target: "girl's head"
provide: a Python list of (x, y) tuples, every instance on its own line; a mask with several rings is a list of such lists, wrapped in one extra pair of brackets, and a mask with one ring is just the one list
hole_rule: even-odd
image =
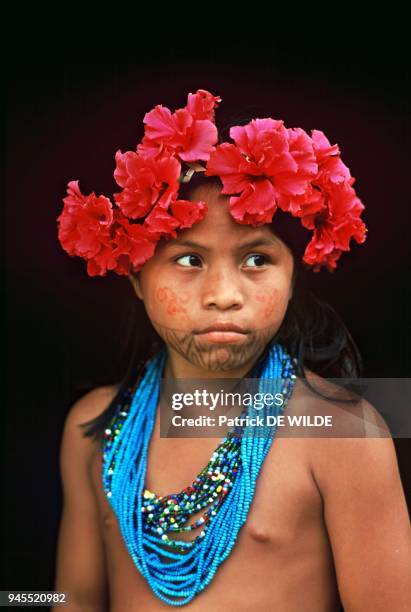
[[(203, 220), (186, 229), (179, 231), (176, 238), (162, 241), (158, 244), (154, 255), (137, 274), (129, 274), (137, 296), (143, 301), (150, 321), (167, 346), (171, 355), (175, 352), (200, 369), (208, 371), (235, 371), (254, 362), (281, 327), (293, 292), (294, 262), (291, 250), (269, 224), (254, 227), (237, 223), (231, 216), (228, 206), (229, 197), (221, 194), (221, 183), (217, 180), (199, 177), (191, 184), (184, 185), (181, 191), (187, 199), (206, 202), (208, 211)], [(200, 333), (207, 328), (221, 322), (237, 326), (245, 332), (227, 341), (216, 341)]]

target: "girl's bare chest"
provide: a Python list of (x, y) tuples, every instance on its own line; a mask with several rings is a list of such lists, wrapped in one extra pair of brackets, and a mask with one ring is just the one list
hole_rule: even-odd
[[(319, 525), (322, 511), (321, 498), (310, 471), (307, 450), (304, 440), (289, 438), (276, 438), (273, 443), (261, 469), (247, 519), (243, 529), (253, 539), (270, 544), (276, 543), (285, 545), (289, 542), (294, 542), (298, 533), (311, 525)], [(200, 471), (206, 464), (218, 442), (212, 439), (202, 440), (184, 440), (162, 439), (150, 444), (145, 484), (148, 489), (160, 496), (178, 492), (192, 483)], [(96, 452), (91, 465), (91, 480), (100, 511), (102, 533), (104, 537), (110, 537), (115, 534), (121, 537), (116, 517), (103, 491), (102, 478), (102, 455)], [(180, 539), (192, 539), (198, 534), (198, 530), (179, 535)], [(191, 516), (190, 522), (194, 522), (202, 514), (200, 512)]]
[[(257, 591), (264, 599), (261, 609), (267, 609), (267, 602), (281, 601), (290, 588), (289, 581), (299, 581), (300, 586), (306, 584), (306, 594), (318, 580), (325, 599), (334, 597), (332, 558), (322, 518), (321, 498), (309, 471), (306, 447), (302, 440), (278, 438), (274, 441), (261, 469), (247, 519), (240, 531), (235, 546), (227, 559), (220, 567), (207, 592), (207, 601), (203, 597), (203, 603), (212, 608), (214, 600), (221, 605), (221, 597), (226, 596), (241, 609), (241, 599), (236, 603), (236, 585), (241, 585), (242, 593), (253, 600)], [(101, 455), (96, 454), (92, 467), (92, 480), (100, 511), (101, 531), (105, 547), (109, 582), (113, 600), (133, 611), (141, 609), (132, 602), (144, 602), (144, 610), (156, 610), (156, 600), (144, 578), (140, 575), (127, 550), (115, 515), (104, 494), (101, 475)], [(193, 445), (191, 439), (186, 445), (180, 440), (178, 445), (152, 445), (145, 484), (159, 495), (179, 491), (190, 483), (204, 464), (204, 457), (209, 457), (207, 443)], [(192, 539), (199, 531), (179, 535), (179, 539)], [(277, 576), (275, 584), (267, 580), (267, 571), (269, 567), (269, 573)], [(244, 576), (250, 575), (250, 570), (254, 579), (244, 584)], [(313, 609), (324, 609), (317, 601)], [(191, 609), (202, 611), (198, 603)], [(128, 593), (126, 603), (122, 598), (124, 593)], [(213, 451), (213, 441), (209, 439), (209, 446)], [(194, 514), (192, 520), (199, 518)]]

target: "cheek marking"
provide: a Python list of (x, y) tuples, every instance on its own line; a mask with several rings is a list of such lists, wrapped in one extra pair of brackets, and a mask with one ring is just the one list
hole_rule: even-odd
[(271, 290), (267, 290), (261, 291), (256, 294), (256, 299), (264, 304), (264, 306), (261, 313), (264, 318), (268, 318), (272, 315), (276, 308), (280, 300), (279, 297), (278, 292), (275, 288)]
[(178, 305), (176, 300), (170, 300), (168, 304), (167, 311), (168, 315), (169, 314), (185, 313), (186, 312), (184, 308), (180, 305)]
[[(174, 316), (177, 315), (183, 315), (185, 319), (189, 319), (185, 308), (181, 303), (181, 299), (177, 298), (176, 294), (168, 287), (160, 287), (155, 291), (155, 296), (160, 302), (165, 305), (167, 314)], [(185, 293), (184, 292), (183, 297), (184, 301), (189, 301), (189, 294)]]
[(168, 291), (169, 291), (167, 287), (161, 287), (157, 289), (155, 294), (158, 301), (163, 302), (167, 299), (167, 295)]

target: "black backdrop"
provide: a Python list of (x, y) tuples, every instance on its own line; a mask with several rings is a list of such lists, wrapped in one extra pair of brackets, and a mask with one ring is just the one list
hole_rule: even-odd
[[(265, 37), (250, 48), (244, 48), (244, 36), (235, 41), (185, 46), (182, 42), (108, 50), (103, 45), (88, 51), (53, 47), (44, 53), (31, 49), (20, 58), (8, 55), (5, 124), (6, 197), (5, 322), (7, 358), (2, 429), (3, 502), (2, 545), (4, 568), (1, 589), (52, 589), (61, 497), (58, 456), (62, 425), (72, 401), (92, 385), (112, 382), (121, 375), (127, 361), (127, 351), (123, 348), (128, 312), (133, 296), (126, 277), (88, 278), (83, 261), (69, 258), (60, 248), (56, 235), (56, 217), (60, 212), (67, 182), (78, 178), (83, 193), (111, 194), (117, 190), (113, 177), (115, 150), (132, 150), (141, 138), (143, 114), (159, 103), (172, 108), (184, 106), (187, 93), (202, 87), (222, 97), (221, 113), (254, 103), (266, 106), (268, 116), (284, 119), (287, 126), (320, 129), (342, 148), (342, 157), (357, 179), (355, 187), (366, 208), (363, 217), (369, 229), (365, 245), (353, 245), (351, 252), (343, 257), (334, 276), (324, 271), (312, 277), (313, 289), (341, 314), (363, 354), (366, 377), (410, 377), (409, 324), (409, 172), (407, 164), (406, 55), (378, 39), (353, 46), (352, 42), (337, 46), (281, 44)], [(396, 440), (404, 488), (411, 499), (410, 448), (410, 440)], [(144, 314), (139, 306), (143, 346), (146, 330)]]

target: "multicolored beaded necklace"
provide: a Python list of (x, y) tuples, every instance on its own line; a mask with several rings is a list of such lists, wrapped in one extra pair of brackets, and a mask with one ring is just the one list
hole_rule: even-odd
[[(161, 381), (166, 362), (166, 346), (146, 364), (145, 372), (136, 389), (128, 388), (105, 434), (103, 445), (103, 468), (102, 472), (104, 492), (119, 521), (119, 526), (127, 548), (137, 568), (146, 579), (156, 596), (170, 605), (179, 606), (187, 604), (210, 583), (220, 565), (227, 557), (234, 545), (239, 531), (246, 519), (253, 496), (257, 478), (273, 439), (275, 427), (269, 427), (270, 433), (264, 436), (256, 435), (253, 426), (231, 429), (214, 451), (207, 465), (198, 475), (193, 483), (178, 493), (160, 497), (145, 487), (148, 448), (155, 422)], [(248, 377), (258, 379), (259, 391), (264, 391), (263, 386), (269, 380), (271, 393), (282, 392), (284, 399), (282, 406), (271, 406), (268, 413), (278, 415), (285, 408), (292, 393), (296, 379), (293, 361), (280, 343), (269, 346), (266, 359), (252, 370)], [(201, 528), (199, 535), (191, 541), (176, 540), (166, 535)], [(203, 514), (193, 524), (187, 524), (189, 517), (203, 510)], [(253, 405), (245, 409), (244, 414), (252, 415)]]

